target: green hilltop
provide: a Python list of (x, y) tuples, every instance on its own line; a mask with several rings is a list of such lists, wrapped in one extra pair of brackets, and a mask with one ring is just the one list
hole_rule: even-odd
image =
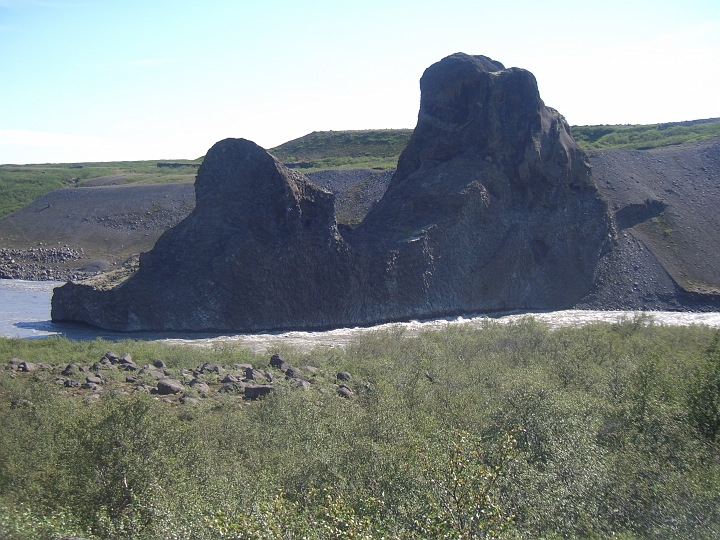
[[(150, 183), (194, 181), (196, 169), (202, 162), (201, 158), (194, 160), (165, 160), (117, 162), (25, 165), (0, 165), (0, 219), (21, 208), (43, 195), (57, 189), (82, 185), (94, 180), (99, 183), (106, 179), (122, 183)], [(379, 129), (381, 130), (327, 131), (314, 132), (267, 150), (288, 166), (306, 172), (342, 169), (367, 169), (390, 170), (395, 168), (400, 154), (406, 146), (412, 133), (412, 129)], [(650, 149), (664, 146), (692, 143), (720, 136), (720, 117), (702, 120), (648, 125), (618, 125), (572, 126), (571, 133), (582, 149), (587, 152), (617, 149)]]
[(268, 151), (290, 167), (311, 171), (334, 169), (347, 169), (368, 168), (386, 170), (395, 168), (400, 154), (407, 145), (413, 130), (409, 129), (386, 129), (380, 130), (340, 131), (314, 132), (283, 144)]

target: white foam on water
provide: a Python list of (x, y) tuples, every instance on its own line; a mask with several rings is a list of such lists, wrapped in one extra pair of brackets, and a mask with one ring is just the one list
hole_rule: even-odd
[(53, 289), (63, 283), (44, 281), (0, 280), (0, 336), (39, 339), (60, 335), (64, 335), (73, 340), (91, 340), (99, 337), (110, 340), (131, 339), (160, 341), (170, 344), (208, 347), (226, 344), (244, 347), (262, 354), (275, 347), (291, 347), (304, 351), (309, 351), (316, 347), (345, 348), (356, 338), (373, 332), (399, 330), (406, 336), (413, 337), (423, 331), (438, 330), (453, 325), (465, 325), (480, 329), (488, 320), (503, 324), (512, 323), (529, 316), (553, 329), (563, 327), (577, 327), (598, 322), (615, 323), (624, 319), (632, 320), (639, 316), (649, 317), (653, 324), (672, 326), (704, 325), (720, 329), (720, 312), (610, 311), (569, 310), (549, 312), (517, 313), (488, 317), (483, 315), (452, 317), (383, 324), (370, 327), (343, 328), (334, 330), (305, 332), (299, 331), (220, 335), (216, 334), (169, 333), (125, 333), (109, 332), (78, 324), (55, 324), (50, 321), (50, 305)]
[(435, 319), (423, 321), (415, 320), (407, 322), (382, 324), (370, 327), (345, 328), (318, 332), (305, 332), (297, 331), (278, 333), (226, 335), (211, 338), (195, 339), (164, 339), (165, 343), (201, 346), (215, 346), (219, 344), (233, 344), (242, 346), (262, 354), (271, 348), (281, 346), (288, 346), (307, 352), (316, 347), (333, 347), (344, 348), (357, 338), (370, 333), (384, 331), (401, 330), (405, 336), (414, 337), (425, 331), (439, 330), (452, 325), (464, 325), (479, 329), (489, 321), (504, 324), (517, 322), (526, 317), (531, 317), (553, 329), (564, 327), (578, 327), (594, 323), (616, 323), (625, 320), (634, 320), (639, 317), (645, 318), (644, 322), (660, 325), (675, 326), (703, 325), (720, 329), (720, 312), (702, 313), (682, 312), (648, 311), (644, 312), (618, 311), (562, 310), (564, 311), (529, 313), (517, 313), (491, 318), (484, 315)]

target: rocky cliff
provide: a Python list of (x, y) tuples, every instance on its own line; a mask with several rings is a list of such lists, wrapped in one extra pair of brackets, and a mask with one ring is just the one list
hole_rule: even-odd
[(614, 234), (610, 216), (593, 183), (586, 158), (573, 141), (562, 116), (542, 103), (533, 74), (483, 57), (455, 54), (428, 68), (421, 80), (421, 103), (418, 124), (384, 196), (355, 229), (336, 226), (332, 195), (309, 182), (301, 173), (288, 169), (252, 142), (240, 139), (220, 141), (208, 153), (196, 180), (196, 208), (182, 223), (164, 233), (151, 252), (141, 255), (137, 272), (127, 270), (100, 280), (70, 284), (55, 290), (52, 320), (75, 320), (114, 330), (219, 330), (250, 331), (286, 328), (321, 328), (459, 313), (522, 309), (551, 309), (569, 307), (590, 291), (597, 262)]

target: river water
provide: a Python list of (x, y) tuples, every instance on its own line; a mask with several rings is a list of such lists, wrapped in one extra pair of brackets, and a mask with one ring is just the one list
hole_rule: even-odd
[[(154, 333), (145, 332), (123, 333), (105, 331), (81, 324), (65, 323), (54, 323), (50, 321), (50, 304), (53, 288), (64, 283), (47, 281), (39, 282), (16, 280), (0, 280), (0, 336), (27, 339), (44, 339), (51, 336), (63, 336), (76, 341), (94, 340), (98, 337), (113, 341), (124, 339), (147, 340), (157, 340), (175, 344), (206, 346), (223, 343), (237, 344), (262, 354), (272, 346), (285, 345), (308, 351), (317, 346), (344, 347), (357, 337), (369, 332), (402, 328), (407, 336), (414, 336), (424, 330), (440, 329), (448, 325), (465, 324), (479, 328), (487, 318), (483, 315), (446, 318), (379, 325), (367, 328), (347, 328), (315, 332), (275, 332), (255, 334), (232, 334)], [(566, 310), (561, 311), (534, 313), (516, 313), (493, 317), (497, 322), (508, 323), (529, 315), (553, 328), (583, 325), (596, 322), (616, 322), (622, 318), (633, 318), (637, 313), (628, 311), (603, 311)], [(645, 313), (653, 318), (654, 324), (686, 326), (694, 324), (720, 328), (720, 312), (699, 313), (654, 311)]]

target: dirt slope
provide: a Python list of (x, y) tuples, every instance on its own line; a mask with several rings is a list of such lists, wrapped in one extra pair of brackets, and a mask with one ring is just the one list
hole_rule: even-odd
[(716, 140), (645, 151), (612, 150), (591, 154), (590, 159), (596, 183), (615, 214), (619, 232), (619, 241), (614, 254), (605, 260), (598, 274), (598, 287), (594, 298), (601, 307), (662, 307), (668, 302), (670, 307), (677, 302), (693, 304), (699, 294), (713, 304), (720, 293), (720, 205), (720, 140)]
[(35, 279), (65, 279), (103, 271), (123, 262), (132, 254), (150, 250), (163, 232), (181, 221), (194, 207), (194, 187), (192, 183), (128, 185), (62, 189), (44, 196), (0, 222), (0, 277)]

